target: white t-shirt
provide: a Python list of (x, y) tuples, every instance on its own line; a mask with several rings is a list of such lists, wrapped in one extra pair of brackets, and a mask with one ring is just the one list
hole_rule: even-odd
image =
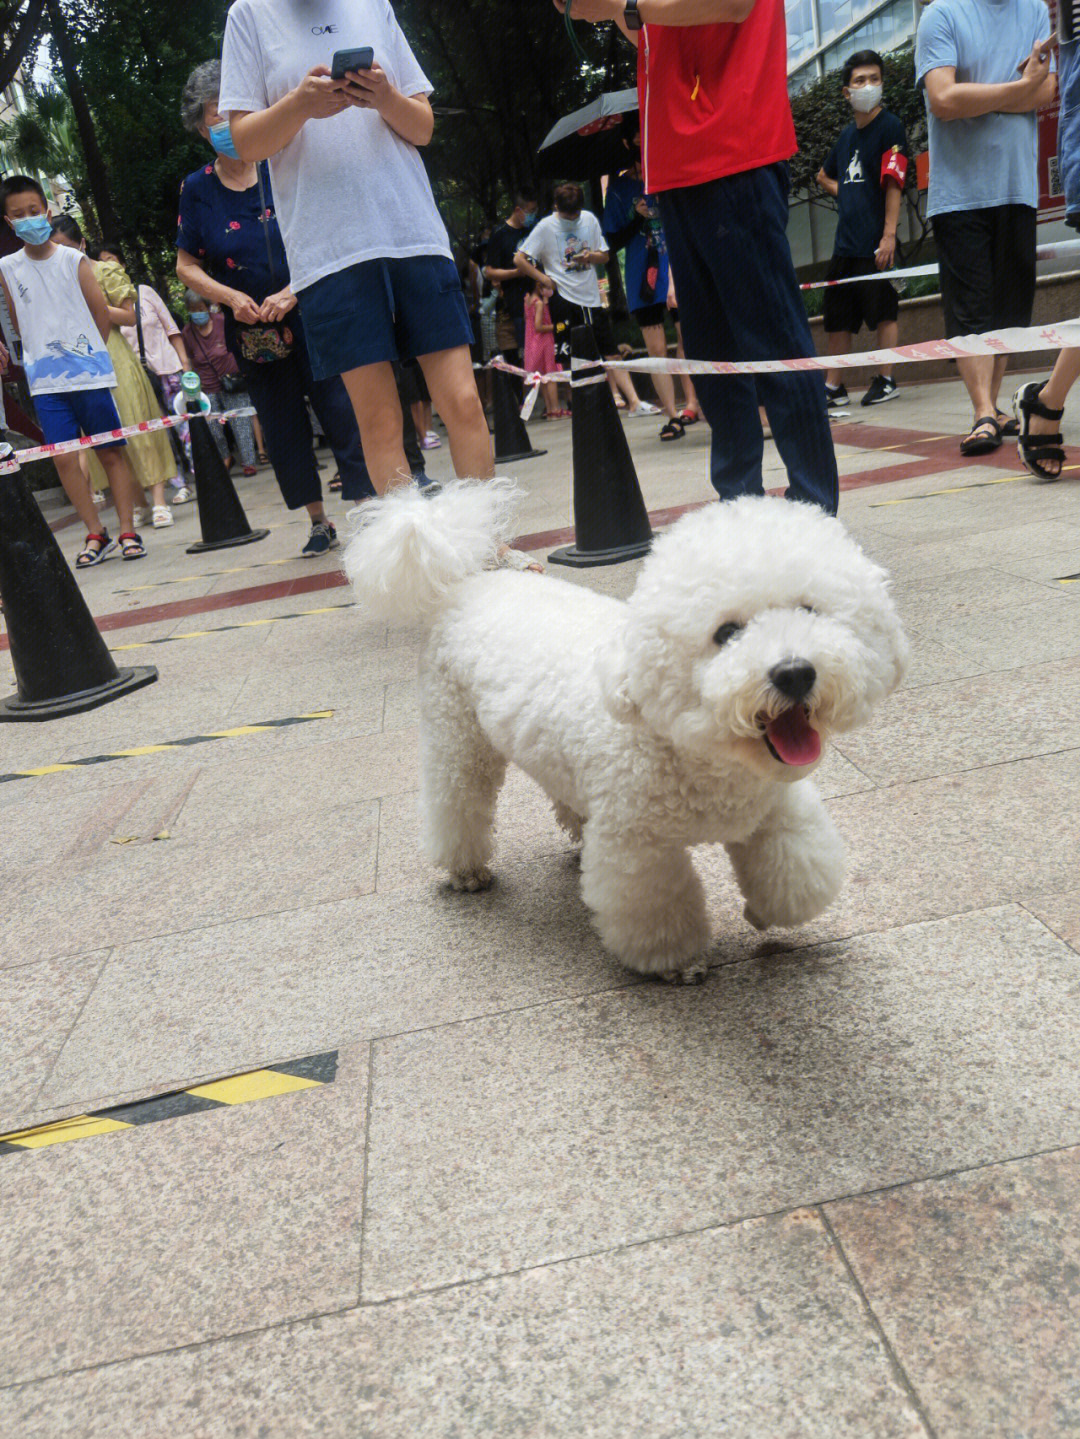
[(80, 250), (58, 245), (53, 254), (42, 260), (30, 260), (24, 249), (0, 259), (0, 269), (12, 298), (22, 342), (23, 365), (31, 394), (56, 393), (115, 387), (116, 378), (108, 351), (80, 286), (78, 268), (86, 258)]
[[(452, 258), (447, 232), (438, 211), (419, 150), (398, 136), (374, 110), (350, 107), (335, 117), (308, 120), (290, 143), (269, 161), (277, 214), (288, 256), (293, 291), (299, 291), (329, 274), (371, 259), (436, 254)], [(229, 9), (223, 47), (219, 110), (224, 114), (265, 110), (291, 92), (315, 65), (330, 64), (335, 50), (369, 46), (393, 85), (406, 97), (433, 91), (396, 21), (388, 0), (237, 0)]]
[(568, 301), (584, 307), (595, 307), (601, 304), (599, 284), (595, 266), (590, 264), (582, 268), (574, 268), (574, 257), (585, 251), (608, 251), (598, 219), (592, 212), (583, 209), (577, 219), (571, 221), (553, 213), (541, 219), (517, 247), (534, 263), (541, 265), (552, 280), (559, 294)]

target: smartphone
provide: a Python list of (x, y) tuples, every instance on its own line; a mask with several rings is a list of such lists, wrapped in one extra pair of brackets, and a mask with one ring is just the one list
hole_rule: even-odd
[(340, 50), (334, 53), (331, 65), (331, 77), (335, 80), (342, 80), (346, 78), (346, 72), (353, 72), (370, 69), (373, 65), (374, 57), (373, 47), (368, 46), (359, 48), (346, 50)]

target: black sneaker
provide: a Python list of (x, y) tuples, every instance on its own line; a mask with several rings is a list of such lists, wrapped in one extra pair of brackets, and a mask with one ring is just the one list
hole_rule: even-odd
[(324, 554), (338, 545), (338, 539), (336, 530), (333, 524), (329, 520), (321, 522), (316, 522), (312, 526), (308, 540), (301, 552), (301, 557), (312, 557)]
[(849, 398), (845, 385), (833, 387), (826, 383), (825, 389), (828, 409), (837, 409), (846, 405)]
[(880, 374), (876, 374), (873, 378), (861, 401), (861, 405), (868, 406), (883, 403), (897, 396), (898, 392), (898, 387), (895, 381)]

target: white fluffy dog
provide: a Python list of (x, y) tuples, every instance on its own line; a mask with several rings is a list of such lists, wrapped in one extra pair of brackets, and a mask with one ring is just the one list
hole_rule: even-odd
[(508, 759), (529, 774), (551, 797), (559, 823), (581, 843), (581, 891), (605, 946), (631, 969), (684, 981), (702, 977), (710, 944), (704, 893), (687, 848), (721, 842), (729, 852), (749, 922), (759, 929), (807, 923), (833, 900), (843, 879), (843, 847), (811, 776), (831, 734), (858, 727), (902, 678), (908, 650), (881, 568), (867, 558), (837, 520), (810, 506), (754, 496), (708, 506), (686, 516), (658, 538), (626, 603), (544, 575), (487, 571), (508, 528), (514, 487), (499, 481), (450, 484), (431, 499), (410, 486), (364, 506), (365, 522), (346, 550), (344, 566), (361, 604), (374, 616), (429, 626), (420, 661), (423, 841), (428, 855), (461, 890), (489, 885), (496, 801)]

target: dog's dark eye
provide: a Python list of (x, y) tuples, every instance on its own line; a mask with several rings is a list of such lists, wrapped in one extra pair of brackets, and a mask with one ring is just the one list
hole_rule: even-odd
[(746, 627), (742, 624), (737, 622), (727, 622), (718, 628), (713, 637), (714, 643), (719, 647), (723, 646)]
[(817, 612), (812, 605), (806, 604), (801, 604), (799, 608), (809, 613), (814, 614)]

